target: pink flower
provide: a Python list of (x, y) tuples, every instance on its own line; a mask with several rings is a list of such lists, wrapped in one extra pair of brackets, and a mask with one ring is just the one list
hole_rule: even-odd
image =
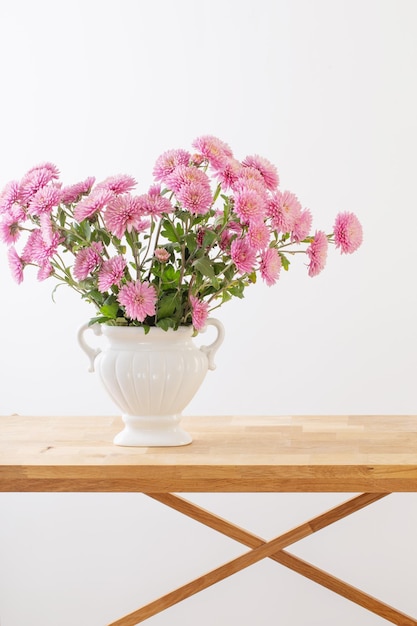
[(271, 218), (273, 228), (283, 233), (287, 233), (292, 231), (296, 222), (300, 215), (301, 209), (301, 205), (296, 196), (292, 193), (288, 191), (280, 192), (282, 191), (277, 190), (270, 201), (268, 209), (268, 213)]
[(164, 263), (168, 261), (170, 257), (170, 254), (166, 249), (162, 248), (159, 248), (155, 249), (154, 254), (156, 258), (159, 262)]
[(242, 239), (234, 239), (231, 245), (231, 258), (236, 266), (239, 273), (251, 273), (254, 267), (256, 259), (256, 252), (249, 244), (246, 240)]
[(270, 231), (262, 220), (261, 222), (255, 222), (250, 224), (247, 235), (251, 247), (257, 251), (265, 249), (268, 246), (270, 237)]
[(37, 229), (31, 232), (22, 253), (21, 258), (25, 263), (32, 262), (42, 266), (48, 262), (57, 253), (58, 246), (62, 241), (61, 236), (56, 232), (52, 234), (51, 241), (47, 243), (44, 238), (41, 229)]
[(312, 242), (305, 252), (309, 257), (310, 261), (308, 273), (310, 277), (314, 277), (320, 273), (324, 267), (326, 263), (328, 247), (328, 240), (326, 234), (322, 231), (317, 231)]
[(104, 261), (98, 275), (98, 290), (103, 293), (109, 289), (114, 285), (119, 286), (124, 275), (124, 271), (127, 264), (123, 256), (119, 255), (105, 261)]
[(211, 207), (213, 201), (213, 197), (209, 186), (193, 180), (192, 182), (182, 185), (180, 189), (177, 193), (177, 198), (183, 207), (192, 213), (200, 215), (204, 215)]
[(266, 200), (268, 199), (268, 191), (263, 178), (259, 171), (254, 168), (242, 166), (237, 174), (237, 179), (232, 185), (232, 189), (237, 192), (248, 189), (254, 190)]
[(53, 272), (53, 268), (50, 262), (51, 261), (44, 261), (46, 262), (42, 263), (38, 271), (37, 277), (39, 281), (41, 281), (45, 280), (51, 276)]
[(103, 188), (104, 189), (96, 189), (87, 197), (78, 203), (74, 210), (74, 217), (79, 223), (86, 219), (92, 218), (94, 215), (102, 210), (114, 196), (111, 191)]
[(52, 186), (46, 186), (39, 189), (31, 198), (28, 208), (29, 213), (33, 215), (40, 215), (45, 213), (50, 214), (55, 206), (58, 206), (61, 200), (61, 191), (58, 187)]
[(269, 161), (265, 158), (258, 155), (252, 156), (247, 156), (242, 163), (243, 166), (254, 168), (258, 170), (261, 174), (267, 188), (272, 191), (276, 189), (279, 183), (279, 179), (276, 167)]
[(227, 158), (222, 168), (216, 172), (216, 176), (220, 182), (221, 185), (224, 190), (228, 189), (232, 189), (236, 183), (238, 179), (239, 173), (242, 168), (241, 164), (236, 159), (232, 158)]
[(4, 216), (2, 222), (0, 222), (0, 240), (7, 244), (11, 244), (16, 242), (19, 239), (21, 231), (19, 220), (22, 218), (21, 212), (17, 205), (13, 205), (11, 209)]
[(229, 250), (232, 239), (237, 236), (241, 236), (242, 232), (242, 226), (239, 222), (232, 221), (228, 223), (228, 228), (222, 232), (220, 240), (220, 246), (222, 250)]
[(358, 219), (355, 214), (347, 212), (343, 213), (339, 213), (336, 217), (334, 228), (334, 239), (336, 248), (341, 248), (341, 253), (352, 253), (356, 251), (362, 243), (363, 235), (362, 227)]
[(205, 157), (213, 169), (220, 170), (226, 165), (227, 159), (233, 157), (232, 149), (223, 141), (211, 135), (205, 135), (207, 136), (202, 136), (194, 140), (192, 146)]
[(105, 211), (104, 216), (105, 225), (112, 234), (121, 239), (125, 232), (130, 232), (134, 229), (140, 231), (145, 230), (149, 223), (142, 220), (142, 208), (139, 198), (127, 194), (120, 196), (114, 196), (108, 205)]
[(147, 282), (141, 282), (138, 280), (135, 282), (130, 282), (122, 286), (118, 295), (118, 300), (121, 305), (125, 307), (126, 316), (131, 319), (135, 319), (142, 323), (147, 316), (154, 316), (156, 310), (155, 306), (157, 298), (155, 287)]
[(19, 198), (22, 204), (27, 204), (38, 190), (46, 185), (53, 180), (59, 178), (59, 170), (52, 163), (45, 163), (30, 169), (23, 178), (20, 183), (19, 194)]
[(90, 193), (92, 187), (95, 181), (95, 177), (89, 177), (81, 182), (62, 188), (61, 193), (61, 202), (64, 204), (71, 204), (75, 202), (81, 198), (81, 196)]
[(208, 303), (201, 300), (194, 296), (190, 296), (190, 300), (192, 308), (192, 323), (194, 327), (197, 331), (201, 331), (205, 327), (208, 314)]
[(55, 231), (56, 233), (55, 226), (50, 214), (46, 213), (42, 213), (39, 217), (39, 222), (43, 239), (46, 245), (51, 245), (53, 238)]
[(132, 176), (126, 175), (121, 174), (119, 175), (111, 176), (107, 178), (101, 182), (97, 185), (96, 189), (103, 189), (111, 191), (117, 195), (125, 193), (132, 190), (136, 185), (136, 181)]
[(161, 189), (159, 185), (155, 185), (150, 188), (148, 193), (138, 197), (140, 211), (145, 215), (161, 216), (164, 213), (168, 213), (172, 212), (173, 208), (169, 199), (161, 195)]
[(311, 229), (312, 221), (312, 216), (310, 211), (307, 209), (300, 212), (296, 218), (293, 225), (291, 235), (291, 240), (297, 243), (299, 243), (305, 239), (309, 234)]
[(53, 163), (49, 162), (43, 162), (29, 169), (26, 176), (39, 171), (47, 172), (50, 180), (57, 179), (59, 178), (59, 171), (57, 167)]
[(165, 183), (168, 176), (179, 166), (188, 166), (190, 163), (190, 153), (181, 149), (176, 150), (168, 150), (158, 157), (153, 170), (154, 179)]
[(1, 193), (0, 198), (0, 214), (7, 212), (13, 207), (14, 203), (18, 201), (19, 195), (19, 183), (16, 181), (12, 181), (7, 183)]
[(23, 280), (23, 275), (24, 263), (17, 253), (14, 247), (10, 247), (8, 251), (8, 259), (9, 267), (13, 278), (19, 285)]
[(261, 276), (265, 281), (268, 286), (272, 286), (278, 280), (280, 272), (281, 266), (281, 258), (276, 248), (268, 248), (263, 254), (261, 258), (260, 266), (260, 270)]
[(193, 182), (197, 183), (210, 189), (210, 179), (204, 171), (193, 166), (178, 166), (166, 179), (166, 184), (168, 188), (176, 193), (180, 190), (183, 185), (187, 185)]
[(86, 279), (90, 273), (100, 265), (102, 261), (103, 244), (100, 242), (93, 242), (90, 247), (81, 249), (76, 255), (73, 270), (73, 274), (76, 279), (81, 281)]
[(263, 196), (251, 189), (246, 189), (236, 193), (234, 200), (234, 209), (243, 224), (248, 224), (261, 221), (265, 215), (266, 205)]

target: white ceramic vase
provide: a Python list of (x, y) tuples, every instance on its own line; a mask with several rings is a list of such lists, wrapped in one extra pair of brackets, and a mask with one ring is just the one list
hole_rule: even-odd
[[(179, 446), (191, 443), (192, 437), (180, 427), (182, 412), (192, 399), (202, 383), (208, 370), (215, 370), (214, 355), (224, 339), (224, 327), (217, 319), (209, 318), (206, 326), (215, 326), (218, 337), (209, 345), (197, 347), (193, 340), (193, 327), (184, 326), (166, 331), (152, 326), (146, 335), (143, 328), (131, 326), (83, 325), (78, 332), (78, 342), (90, 360), (90, 372), (97, 371), (106, 391), (122, 412), (124, 428), (114, 439), (115, 444), (123, 446)], [(106, 346), (94, 349), (86, 341), (86, 333), (90, 331), (107, 339)]]

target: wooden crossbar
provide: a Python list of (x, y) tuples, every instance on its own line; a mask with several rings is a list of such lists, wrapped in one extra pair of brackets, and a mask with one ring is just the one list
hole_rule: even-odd
[(406, 626), (417, 626), (417, 620), (401, 612), (341, 580), (285, 551), (284, 548), (301, 539), (375, 502), (389, 494), (379, 494), (365, 493), (355, 497), (306, 522), (268, 542), (181, 497), (172, 494), (148, 493), (148, 496), (253, 549), (252, 550), (207, 573), (112, 623), (108, 626), (134, 626), (177, 603), (265, 558), (270, 558), (331, 590), (395, 624)]

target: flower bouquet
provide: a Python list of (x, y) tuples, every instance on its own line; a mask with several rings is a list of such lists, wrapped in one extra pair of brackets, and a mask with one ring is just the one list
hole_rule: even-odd
[(314, 277), (325, 267), (329, 243), (344, 253), (353, 253), (362, 243), (362, 228), (356, 216), (348, 211), (336, 216), (332, 234), (312, 229), (312, 213), (303, 207), (295, 194), (279, 189), (279, 178), (276, 167), (264, 157), (253, 155), (238, 161), (226, 143), (212, 136), (201, 136), (192, 143), (193, 151), (178, 149), (169, 150), (157, 158), (153, 171), (154, 183), (146, 193), (135, 194), (136, 181), (131, 175), (115, 175), (98, 182), (92, 177), (68, 186), (61, 184), (57, 167), (50, 163), (43, 163), (29, 170), (21, 179), (7, 183), (0, 196), (0, 239), (9, 246), (8, 257), (13, 278), (20, 284), (29, 266), (37, 267), (37, 278), (42, 281), (52, 276), (60, 284), (66, 284), (96, 308), (90, 323), (144, 327), (145, 331), (154, 326), (167, 330), (191, 325), (198, 331), (204, 327), (209, 313), (233, 297), (242, 298), (246, 287), (255, 282), (258, 276), (268, 285), (276, 283), (282, 270), (288, 271), (293, 255), (301, 252), (306, 255), (308, 276)]

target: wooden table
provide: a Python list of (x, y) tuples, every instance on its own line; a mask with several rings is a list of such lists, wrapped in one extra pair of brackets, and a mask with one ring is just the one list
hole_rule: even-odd
[[(113, 436), (121, 429), (120, 419), (109, 417), (12, 417), (0, 417), (0, 491), (37, 492), (141, 492), (251, 548), (240, 556), (114, 622), (109, 626), (133, 626), (180, 601), (265, 558), (270, 558), (390, 621), (401, 626), (417, 625), (417, 619), (407, 615), (290, 553), (285, 548), (298, 541), (394, 492), (417, 492), (417, 416), (390, 416), (204, 417), (184, 418), (182, 424), (195, 439), (191, 445), (178, 448), (123, 448), (112, 445)], [(348, 492), (358, 494), (347, 501), (268, 542), (173, 493), (179, 492)]]

